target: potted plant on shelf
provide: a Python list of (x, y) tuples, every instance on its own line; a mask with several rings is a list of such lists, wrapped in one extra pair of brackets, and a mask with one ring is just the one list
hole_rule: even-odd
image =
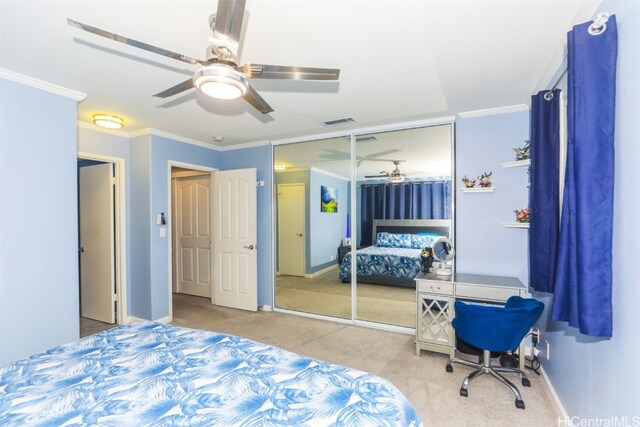
[(472, 188), (475, 186), (476, 182), (476, 180), (469, 178), (465, 175), (462, 179), (462, 181), (466, 188)]
[(492, 174), (492, 170), (490, 173), (485, 172), (480, 176), (477, 178), (479, 182), (480, 187), (487, 188), (492, 186), (492, 184), (489, 178), (490, 178)]
[(523, 147), (519, 147), (513, 148), (514, 151), (516, 155), (516, 161), (520, 161), (530, 159), (530, 152), (531, 142), (530, 140), (526, 140), (524, 145)]
[(530, 221), (530, 211), (529, 207), (522, 209), (518, 210), (518, 209), (514, 210), (516, 217), (516, 222), (521, 223), (529, 223)]

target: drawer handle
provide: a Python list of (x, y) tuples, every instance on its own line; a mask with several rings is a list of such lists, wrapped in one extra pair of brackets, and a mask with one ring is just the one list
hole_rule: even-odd
[(440, 290), (440, 286), (433, 286), (432, 284), (431, 289), (434, 290)]

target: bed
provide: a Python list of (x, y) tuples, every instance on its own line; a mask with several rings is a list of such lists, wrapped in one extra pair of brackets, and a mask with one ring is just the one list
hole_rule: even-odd
[(183, 328), (165, 324), (149, 322), (124, 325), (44, 352), (0, 368), (0, 426), (48, 425), (89, 425), (112, 426), (132, 425), (247, 426), (291, 426), (353, 425), (416, 426), (422, 425), (415, 411), (401, 393), (389, 382), (374, 375), (300, 355), (233, 335)]
[[(367, 283), (400, 286), (415, 288), (414, 278), (421, 270), (420, 252), (426, 246), (431, 246), (439, 237), (450, 237), (450, 220), (375, 220), (373, 234), (376, 238), (374, 245), (356, 250), (357, 270), (357, 279), (359, 283)], [(347, 253), (340, 263), (339, 279), (343, 282), (351, 282), (351, 253)]]

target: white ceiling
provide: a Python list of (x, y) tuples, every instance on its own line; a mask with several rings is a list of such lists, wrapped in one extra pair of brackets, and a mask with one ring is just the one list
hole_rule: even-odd
[[(240, 56), (241, 62), (334, 68), (342, 69), (339, 82), (322, 82), (251, 80), (251, 84), (276, 111), (263, 116), (242, 100), (216, 101), (192, 90), (165, 100), (150, 96), (190, 77), (196, 67), (83, 32), (66, 24), (66, 17), (187, 55), (202, 59), (211, 34), (207, 17), (216, 10), (217, 1), (16, 1), (0, 0), (0, 67), (87, 94), (87, 98), (79, 104), (79, 121), (90, 122), (93, 114), (102, 112), (120, 115), (126, 119), (125, 131), (151, 128), (219, 146), (280, 139), (400, 122), (450, 116), (462, 112), (523, 104), (551, 78), (562, 58), (567, 31), (575, 24), (592, 18), (599, 1), (510, 1), (268, 0), (247, 0)], [(358, 123), (326, 129), (320, 122), (348, 116), (355, 118)], [(224, 136), (224, 142), (214, 143), (213, 135)]]

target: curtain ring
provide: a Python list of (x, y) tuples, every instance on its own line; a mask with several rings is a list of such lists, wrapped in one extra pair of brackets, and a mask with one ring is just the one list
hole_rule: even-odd
[(594, 19), (592, 24), (588, 28), (589, 34), (594, 35), (599, 35), (605, 32), (607, 27), (606, 23), (608, 22), (609, 17), (609, 13), (601, 13)]
[(552, 91), (549, 91), (544, 94), (544, 99), (547, 101), (551, 101), (553, 99), (554, 95)]

